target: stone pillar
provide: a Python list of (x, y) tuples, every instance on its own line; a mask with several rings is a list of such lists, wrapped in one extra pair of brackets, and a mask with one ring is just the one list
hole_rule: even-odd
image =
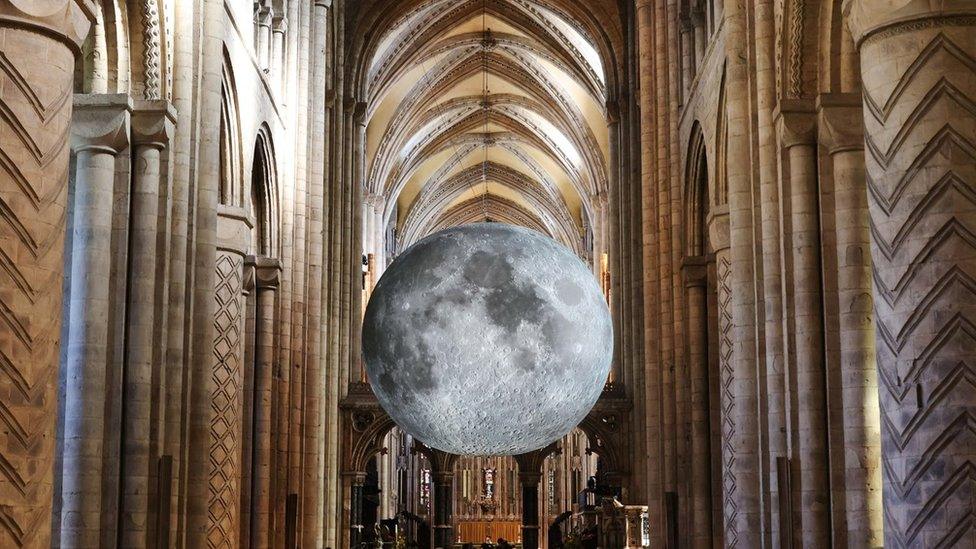
[(282, 76), (285, 65), (285, 60), (284, 58), (286, 45), (285, 40), (288, 25), (287, 21), (282, 14), (275, 14), (272, 24), (272, 39), (270, 69), (270, 75), (274, 89), (280, 92), (284, 90), (285, 80)]
[(271, 6), (262, 4), (255, 4), (254, 22), (256, 30), (255, 37), (255, 52), (259, 67), (265, 72), (269, 71), (270, 67), (272, 10)]
[(245, 303), (247, 294), (253, 290), (253, 279), (245, 268), (244, 246), (249, 242), (251, 229), (246, 213), (240, 208), (220, 206), (217, 211), (217, 229), (218, 243), (214, 268), (214, 300), (212, 358), (209, 384), (211, 391), (209, 398), (210, 409), (207, 520), (207, 544), (212, 547), (240, 547), (242, 511), (241, 507), (243, 410)]
[(159, 210), (160, 188), (166, 185), (161, 172), (161, 159), (163, 151), (167, 150), (174, 126), (176, 112), (164, 101), (137, 101), (132, 116), (132, 138), (133, 160), (130, 205), (130, 266), (126, 326), (126, 361), (123, 377), (125, 400), (123, 404), (122, 493), (122, 516), (119, 521), (123, 546), (137, 546), (147, 543), (154, 522), (150, 512), (150, 500), (156, 489), (154, 480), (155, 458), (151, 451), (153, 380), (156, 373), (154, 354), (160, 343), (154, 339), (155, 334), (157, 302), (157, 240), (159, 232)]
[(0, 370), (0, 392), (6, 413), (0, 431), (0, 461), (6, 464), (0, 473), (0, 547), (47, 547), (50, 543), (58, 368), (61, 326), (65, 228), (68, 180), (67, 171), (69, 152), (66, 137), (72, 117), (71, 96), (75, 57), (80, 54), (80, 45), (88, 31), (91, 16), (72, 0), (39, 3), (0, 0), (0, 52), (7, 61), (0, 75), (0, 103), (7, 114), (0, 122), (0, 201), (7, 206), (0, 213), (0, 264), (0, 310), (0, 352), (5, 366)]
[(362, 472), (357, 472), (353, 473), (345, 473), (350, 489), (350, 502), (349, 515), (350, 535), (349, 539), (351, 548), (355, 548), (359, 547), (363, 539), (362, 510), (364, 490), (364, 486), (366, 474)]
[[(756, 223), (754, 167), (751, 162), (753, 142), (752, 126), (753, 102), (749, 89), (754, 68), (749, 65), (748, 5), (731, 1), (724, 10), (725, 53), (727, 60), (726, 78), (727, 134), (727, 165), (729, 248), (727, 256), (719, 253), (720, 247), (712, 240), (716, 253), (719, 286), (720, 342), (731, 341), (733, 349), (731, 356), (726, 357), (726, 347), (722, 344), (722, 384), (720, 389), (723, 413), (722, 424), (725, 499), (726, 546), (762, 547), (769, 533), (768, 515), (763, 512), (762, 488), (765, 462), (762, 450), (763, 436), (760, 428), (761, 398), (758, 388), (757, 325), (756, 262), (755, 249)], [(725, 366), (726, 362), (732, 365), (730, 372)]]
[(693, 29), (694, 52), (695, 62), (695, 68), (700, 67), (704, 59), (705, 50), (708, 44), (707, 28), (706, 27), (705, 14), (699, 6), (692, 9), (691, 18)]
[(691, 409), (690, 426), (691, 461), (690, 465), (691, 531), (691, 546), (704, 549), (712, 546), (711, 485), (711, 431), (709, 410), (710, 404), (709, 396), (708, 337), (707, 278), (708, 262), (706, 258), (687, 258), (684, 267), (684, 277), (686, 289), (689, 376)]
[(453, 471), (435, 471), (432, 476), (434, 487), (433, 502), (434, 508), (433, 519), (433, 537), (434, 547), (444, 549), (453, 548), (454, 544), (452, 521), (454, 472)]
[(545, 448), (524, 454), (514, 456), (519, 468), (519, 478), (522, 494), (522, 549), (539, 549), (540, 536), (539, 497), (538, 488), (542, 478), (542, 473), (546, 457), (555, 453), (561, 453), (558, 441)]
[(795, 332), (795, 356), (797, 432), (794, 442), (798, 459), (793, 462), (800, 474), (792, 482), (799, 504), (792, 519), (799, 522), (799, 531), (794, 534), (795, 544), (805, 547), (826, 547), (829, 543), (829, 495), (826, 416), (824, 340), (821, 286), (819, 191), (817, 176), (817, 148), (814, 130), (816, 117), (806, 104), (793, 105), (782, 99), (778, 122), (781, 142), (787, 150), (789, 169), (788, 191), (782, 193), (784, 201), (789, 197), (790, 213), (790, 232), (788, 240), (792, 259), (793, 328)]
[(105, 408), (92, 404), (106, 402), (109, 325), (108, 316), (114, 296), (110, 295), (112, 220), (117, 155), (129, 146), (130, 102), (126, 95), (77, 95), (75, 99), (75, 113), (72, 125), (72, 147), (76, 153), (75, 196), (70, 273), (67, 342), (65, 369), (64, 439), (61, 526), (61, 547), (98, 546), (101, 542), (103, 444), (105, 436)]
[(867, 194), (864, 189), (865, 174), (861, 96), (853, 94), (822, 95), (818, 101), (820, 141), (827, 150), (832, 164), (835, 208), (838, 299), (844, 433), (843, 468), (848, 544), (852, 547), (879, 547), (883, 545), (883, 520), (881, 466), (880, 419), (877, 395), (878, 381), (875, 357), (875, 339), (870, 250), (870, 233)]
[(679, 34), (681, 57), (682, 64), (681, 71), (681, 91), (682, 105), (686, 102), (689, 97), (696, 72), (696, 61), (694, 47), (694, 31), (690, 15), (686, 14), (682, 14), (679, 18)]
[(270, 547), (272, 543), (270, 526), (272, 509), (271, 500), (272, 399), (275, 359), (275, 316), (276, 296), (280, 282), (281, 264), (276, 260), (257, 257), (255, 273), (256, 299), (255, 318), (255, 349), (253, 445), (253, 470), (251, 528), (251, 547), (256, 549)]
[(878, 375), (883, 436), (885, 547), (973, 546), (976, 542), (972, 521), (976, 508), (976, 439), (973, 435), (976, 401), (972, 378), (976, 357), (976, 175), (976, 7), (971, 1), (913, 2), (886, 0), (847, 0), (844, 7), (861, 56), (868, 201), (870, 212)]

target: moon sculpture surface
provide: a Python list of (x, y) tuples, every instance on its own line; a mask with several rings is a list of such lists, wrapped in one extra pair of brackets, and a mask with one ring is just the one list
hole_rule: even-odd
[(400, 427), (430, 447), (458, 455), (516, 455), (545, 447), (569, 432), (583, 420), (600, 396), (609, 372), (613, 346), (612, 322), (604, 297), (591, 270), (568, 249), (539, 233), (505, 224), (472, 224), (445, 230), (422, 240), (397, 258), (377, 284), (366, 309), (363, 330), (363, 352), (368, 375), (380, 404)]

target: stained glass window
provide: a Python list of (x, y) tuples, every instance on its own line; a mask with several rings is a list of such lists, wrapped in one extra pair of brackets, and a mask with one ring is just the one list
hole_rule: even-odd
[(482, 468), (483, 478), (483, 494), (486, 499), (491, 500), (495, 499), (495, 480), (496, 470), (492, 468)]
[(430, 507), (431, 471), (428, 469), (421, 469), (420, 505), (423, 510), (430, 511)]

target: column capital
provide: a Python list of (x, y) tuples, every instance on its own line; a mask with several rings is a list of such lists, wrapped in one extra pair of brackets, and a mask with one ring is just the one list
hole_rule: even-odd
[(730, 247), (730, 219), (728, 205), (726, 204), (715, 208), (714, 207), (707, 221), (707, 228), (712, 249), (716, 252)]
[(448, 485), (454, 480), (455, 476), (454, 471), (432, 471), (431, 474), (432, 479), (435, 485), (442, 485), (440, 486)]
[(273, 8), (269, 5), (255, 5), (254, 21), (258, 26), (263, 27), (270, 28), (273, 21)]
[(976, 25), (976, 5), (970, 0), (941, 0), (937, 2), (929, 0), (844, 0), (842, 9), (855, 42), (858, 46), (866, 39), (878, 33), (888, 32), (897, 33), (903, 30), (914, 30), (929, 25), (945, 24), (949, 19), (958, 20), (964, 24)]
[(0, 0), (0, 21), (4, 26), (23, 27), (32, 27), (54, 36), (66, 43), (77, 54), (81, 54), (81, 45), (87, 37), (95, 17), (96, 9), (91, 0), (49, 0), (45, 2), (34, 0)]
[(694, 256), (685, 258), (682, 264), (682, 275), (686, 287), (704, 287), (707, 283), (707, 273), (710, 260), (709, 256)]
[(253, 262), (255, 269), (255, 282), (258, 290), (276, 290), (280, 284), (280, 276), (282, 269), (281, 262), (277, 259), (265, 257), (255, 257), (249, 259)]
[(272, 32), (278, 34), (283, 34), (287, 32), (288, 28), (288, 20), (284, 16), (284, 14), (275, 12), (272, 24)]
[(606, 209), (609, 205), (609, 199), (608, 195), (606, 191), (601, 191), (594, 193), (589, 196), (590, 202), (594, 210), (598, 212), (601, 212)]
[(607, 114), (607, 125), (611, 126), (619, 123), (621, 119), (621, 114), (620, 103), (616, 100), (607, 100), (605, 107)]
[(367, 111), (367, 103), (363, 102), (356, 102), (353, 111), (353, 121), (358, 125), (365, 127), (365, 122)]
[(816, 113), (815, 106), (812, 101), (805, 99), (781, 99), (779, 104), (774, 114), (778, 131), (781, 137), (783, 145), (788, 148), (801, 145), (812, 145), (816, 143)]
[(376, 210), (384, 204), (385, 198), (383, 194), (375, 192), (369, 190), (365, 190), (363, 194), (363, 200), (364, 204)]
[(545, 459), (549, 456), (555, 454), (561, 454), (562, 450), (559, 440), (544, 448), (523, 454), (513, 456), (519, 467), (519, 476), (521, 480), (524, 474), (526, 479), (532, 479), (531, 475), (538, 475), (540, 479)]
[(542, 476), (542, 472), (529, 471), (527, 472), (519, 471), (518, 475), (520, 484), (527, 486), (538, 486), (541, 482)]
[(367, 475), (366, 472), (354, 471), (344, 471), (341, 476), (345, 479), (349, 481), (353, 486), (361, 486), (365, 484), (366, 479)]
[(256, 286), (256, 270), (253, 262), (249, 261), (253, 257), (249, 256), (245, 258), (245, 261), (243, 267), (243, 276), (242, 291), (245, 296), (250, 295)]
[(71, 126), (71, 147), (76, 152), (95, 150), (116, 154), (128, 147), (129, 143), (132, 104), (128, 94), (74, 94), (74, 109)]
[(863, 115), (860, 94), (822, 94), (817, 98), (818, 136), (820, 143), (825, 146), (830, 154), (864, 149)]
[(168, 146), (175, 131), (176, 109), (166, 100), (135, 100), (133, 104), (133, 109), (131, 117), (132, 133), (132, 142), (136, 145), (143, 145), (160, 149), (164, 149)]

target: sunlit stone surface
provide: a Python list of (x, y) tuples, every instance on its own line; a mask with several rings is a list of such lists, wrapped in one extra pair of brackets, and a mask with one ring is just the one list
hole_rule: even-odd
[(436, 449), (463, 455), (512, 455), (542, 448), (566, 434), (582, 420), (600, 396), (610, 368), (613, 341), (610, 315), (595, 277), (573, 253), (556, 242), (533, 231), (502, 224), (474, 224), (446, 230), (419, 242), (394, 261), (376, 287), (366, 312), (363, 336), (363, 351), (369, 377), (381, 405), (404, 430)]

